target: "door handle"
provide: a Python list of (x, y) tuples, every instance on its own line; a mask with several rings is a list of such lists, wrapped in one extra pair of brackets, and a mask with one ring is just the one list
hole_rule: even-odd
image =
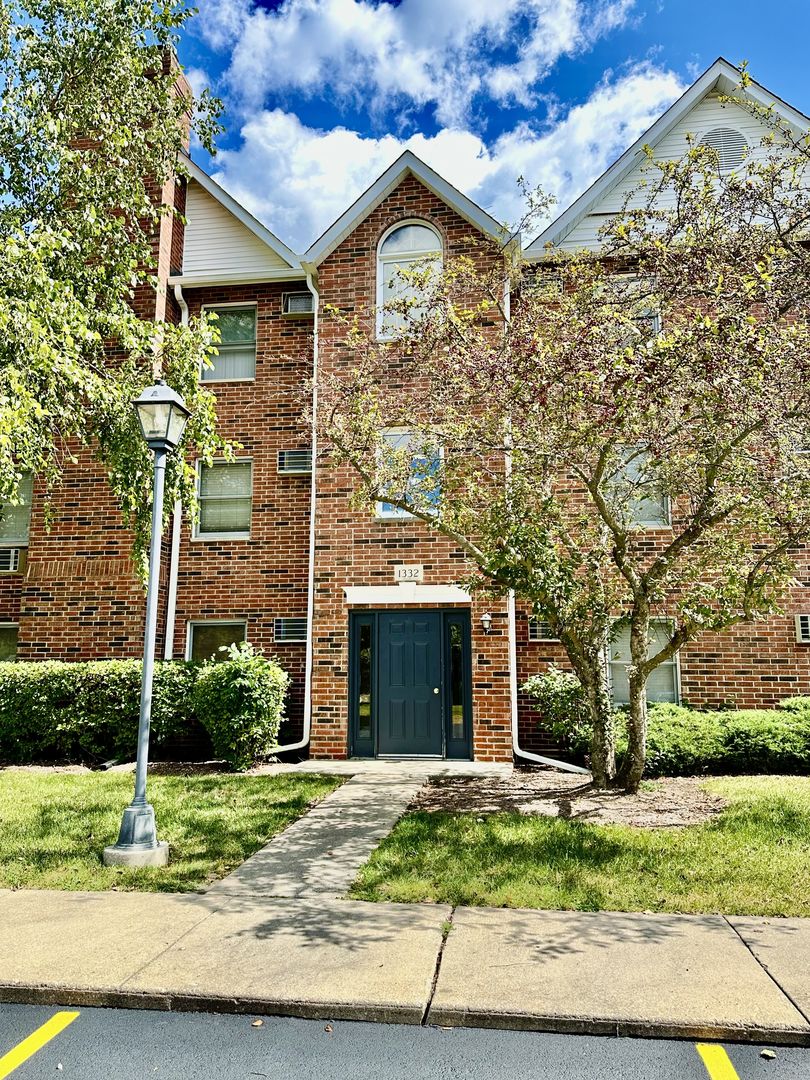
[(440, 693), (440, 689), (439, 687), (435, 687), (433, 690), (433, 692), (436, 696), (437, 695)]

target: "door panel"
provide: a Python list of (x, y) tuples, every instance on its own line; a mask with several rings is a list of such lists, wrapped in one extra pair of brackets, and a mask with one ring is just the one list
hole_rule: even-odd
[(389, 613), (380, 612), (378, 616), (378, 648), (379, 664), (377, 709), (378, 737), (377, 752), (381, 754), (417, 754), (441, 756), (443, 751), (442, 643), (441, 631), (442, 617), (440, 612)]

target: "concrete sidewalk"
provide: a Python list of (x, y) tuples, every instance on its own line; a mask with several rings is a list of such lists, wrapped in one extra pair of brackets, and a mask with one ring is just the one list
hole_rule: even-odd
[(0, 892), (0, 1001), (231, 1011), (314, 1017), (745, 1041), (810, 1045), (810, 920), (468, 909), (431, 905), (390, 905), (324, 898), (273, 898), (211, 894), (67, 893), (21, 890)]

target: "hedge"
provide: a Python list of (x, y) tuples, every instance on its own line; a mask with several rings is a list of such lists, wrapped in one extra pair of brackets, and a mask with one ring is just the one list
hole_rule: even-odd
[[(671, 704), (654, 704), (649, 707), (646, 777), (699, 775), (703, 774), (810, 773), (810, 696), (782, 700), (777, 708), (768, 710), (704, 711)], [(582, 693), (575, 676), (554, 670), (546, 674), (532, 677), (523, 688), (534, 698), (542, 726), (552, 729), (556, 737), (563, 737), (574, 754), (585, 755), (588, 751), (589, 725), (583, 722)], [(625, 710), (616, 709), (617, 751), (621, 755), (626, 747)], [(562, 713), (567, 709), (570, 720), (567, 726)]]
[[(16, 764), (47, 761), (100, 763), (111, 758), (133, 758), (136, 746), (140, 699), (141, 662), (135, 659), (83, 662), (0, 662), (0, 761)], [(246, 767), (251, 751), (263, 756), (274, 747), (283, 715), (283, 698), (289, 679), (276, 662), (239, 649), (226, 662), (194, 664), (174, 660), (155, 664), (150, 748), (156, 751), (201, 726), (209, 733), (216, 753), (236, 767)], [(254, 688), (264, 680), (274, 691), (262, 697)]]

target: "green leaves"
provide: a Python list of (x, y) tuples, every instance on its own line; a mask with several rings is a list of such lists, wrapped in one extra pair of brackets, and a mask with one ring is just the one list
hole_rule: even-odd
[[(190, 13), (183, 3), (152, 4), (151, 0), (0, 0), (0, 166), (4, 179), (4, 198), (0, 207), (0, 502), (12, 497), (20, 475), (31, 471), (52, 490), (81, 445), (100, 458), (135, 536), (135, 557), (142, 567), (149, 529), (151, 477), (147, 450), (138, 436), (128, 402), (153, 380), (155, 368), (184, 395), (193, 412), (186, 438), (205, 456), (224, 450), (215, 430), (213, 398), (198, 386), (197, 373), (215, 335), (204, 321), (183, 328), (140, 321), (133, 307), (137, 298), (140, 313), (152, 316), (156, 281), (152, 240), (162, 218), (175, 212), (159, 196), (180, 167), (189, 107), (166, 53)], [(168, 476), (167, 509), (178, 496), (193, 510), (193, 485), (188, 466), (174, 459)], [(215, 132), (218, 103), (208, 95), (195, 106), (195, 124), (207, 144)]]

